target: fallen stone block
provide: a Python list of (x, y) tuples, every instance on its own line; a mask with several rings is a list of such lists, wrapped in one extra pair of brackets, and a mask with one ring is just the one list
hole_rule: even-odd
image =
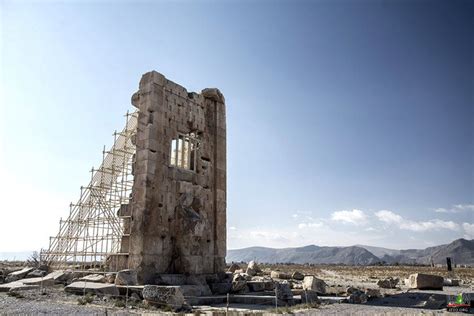
[(5, 279), (5, 282), (8, 283), (19, 280), (23, 278), (29, 273), (35, 269), (31, 267), (24, 267), (26, 268), (9, 273)]
[(261, 272), (260, 268), (258, 266), (254, 260), (250, 261), (246, 270), (246, 273), (250, 276), (255, 276), (256, 274)]
[[(186, 285), (207, 285), (207, 283), (206, 276), (202, 275), (190, 275), (186, 277)], [(228, 276), (224, 275), (223, 274), (223, 278), (225, 278)], [(217, 279), (219, 279), (218, 276)]]
[(295, 271), (292, 275), (291, 277), (292, 279), (301, 281), (304, 280), (304, 275), (301, 273), (297, 271)]
[(291, 279), (291, 275), (287, 273), (279, 271), (271, 271), (270, 276), (273, 279)]
[(253, 292), (261, 292), (265, 290), (265, 282), (259, 281), (251, 281), (247, 282), (247, 286), (248, 286), (250, 291)]
[(327, 289), (327, 285), (323, 280), (319, 279), (314, 276), (305, 276), (303, 282), (303, 289), (306, 290), (316, 291), (319, 294), (325, 294)]
[(416, 273), (409, 276), (410, 283), (410, 287), (412, 288), (421, 289), (442, 290), (443, 288), (443, 284), (444, 278), (440, 276), (426, 274)]
[(247, 282), (244, 280), (240, 281), (233, 281), (232, 283), (231, 292), (236, 293), (248, 292), (249, 290), (247, 286)]
[(76, 281), (65, 287), (65, 291), (71, 293), (77, 294), (90, 293), (98, 295), (119, 296), (119, 291), (115, 285), (111, 284), (92, 282)]
[(47, 273), (46, 271), (38, 269), (35, 269), (27, 274), (25, 278), (33, 278), (44, 277)]
[(446, 286), (459, 286), (461, 282), (460, 281), (459, 279), (452, 279), (446, 278), (445, 280), (444, 278), (443, 285)]
[(179, 286), (169, 286), (149, 285), (145, 285), (142, 292), (142, 296), (146, 302), (153, 305), (164, 306), (171, 306), (174, 310), (178, 310), (182, 308), (184, 303), (184, 296)]
[(363, 292), (359, 291), (350, 295), (348, 301), (350, 302), (348, 303), (359, 304), (363, 304), (367, 302), (368, 300), (368, 295)]
[(36, 285), (25, 285), (23, 282), (19, 281), (15, 281), (13, 282), (6, 283), (4, 284), (0, 284), (0, 292), (7, 292), (12, 291), (10, 292), (16, 291), (27, 290), (40, 288)]
[[(135, 270), (129, 269), (125, 269), (127, 270), (122, 270), (118, 272), (117, 272), (114, 283), (117, 285), (136, 285), (138, 284), (137, 273)], [(105, 277), (103, 281), (107, 281), (107, 277)]]
[(55, 280), (52, 278), (42, 277), (44, 278), (38, 277), (40, 278), (32, 278), (24, 279), (18, 282), (21, 282), (26, 285), (36, 285), (44, 287), (50, 287), (55, 285)]
[(379, 289), (370, 289), (370, 288), (365, 291), (367, 292), (365, 292), (369, 299), (374, 298), (378, 298), (382, 297), (382, 295)]

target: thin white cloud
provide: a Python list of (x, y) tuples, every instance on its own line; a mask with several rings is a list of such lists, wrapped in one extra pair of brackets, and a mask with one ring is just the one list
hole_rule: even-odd
[(439, 213), (457, 213), (465, 211), (474, 211), (474, 204), (455, 204), (457, 205), (454, 205), (450, 208), (440, 208), (434, 209), (434, 212)]
[(416, 221), (405, 219), (401, 216), (391, 211), (386, 210), (382, 210), (375, 213), (376, 217), (381, 221), (389, 224), (393, 224), (404, 230), (408, 230), (416, 232), (422, 232), (436, 230), (444, 229), (451, 230), (459, 230), (459, 224), (452, 221), (446, 221), (438, 219), (434, 219), (426, 221)]
[(462, 225), (463, 228), (465, 233), (465, 237), (469, 239), (474, 239), (474, 222), (473, 224), (465, 222)]
[(234, 230), (234, 232), (237, 228), (233, 226), (231, 226), (230, 225), (229, 230)]
[(325, 225), (321, 222), (314, 222), (312, 223), (300, 223), (298, 226), (299, 229), (312, 228), (320, 228), (324, 226)]
[(332, 220), (341, 222), (345, 223), (349, 223), (357, 225), (365, 223), (367, 219), (367, 216), (362, 210), (354, 209), (351, 211), (344, 210), (340, 211), (337, 211), (333, 212), (331, 218)]

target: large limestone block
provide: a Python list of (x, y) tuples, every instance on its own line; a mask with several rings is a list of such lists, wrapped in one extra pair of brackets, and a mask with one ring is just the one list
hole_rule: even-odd
[(304, 291), (301, 295), (302, 303), (305, 304), (319, 303), (320, 301), (318, 295), (316, 291)]
[(319, 279), (314, 276), (305, 276), (303, 280), (303, 289), (306, 290), (316, 291), (319, 294), (324, 294), (326, 293), (327, 285), (323, 280)]
[(35, 285), (27, 285), (20, 281), (16, 281), (12, 282), (3, 284), (0, 284), (0, 292), (6, 292), (10, 291), (10, 292), (22, 290), (26, 290), (39, 288), (39, 286)]
[(270, 275), (272, 279), (291, 279), (291, 275), (285, 272), (277, 271), (271, 271)]
[(409, 279), (411, 288), (421, 289), (425, 289), (442, 290), (443, 288), (443, 284), (444, 278), (440, 276), (425, 274), (418, 273), (410, 275)]
[(208, 296), (212, 295), (211, 291), (208, 285), (207, 284), (203, 285), (202, 284), (200, 285), (183, 285), (179, 286), (184, 296), (196, 296), (194, 297), (203, 296)]
[(174, 310), (178, 310), (182, 308), (184, 303), (184, 296), (179, 286), (167, 286), (149, 285), (145, 285), (142, 292), (142, 295), (145, 300), (153, 305), (166, 306), (171, 306)]
[(249, 276), (254, 276), (261, 271), (256, 262), (252, 260), (252, 261), (249, 262), (246, 272)]
[(76, 280), (79, 281), (90, 282), (101, 283), (105, 283), (106, 281), (105, 275), (99, 274), (90, 274)]
[(126, 269), (118, 272), (115, 278), (115, 284), (118, 285), (137, 285), (138, 283), (137, 276), (137, 272), (134, 270), (130, 269)]

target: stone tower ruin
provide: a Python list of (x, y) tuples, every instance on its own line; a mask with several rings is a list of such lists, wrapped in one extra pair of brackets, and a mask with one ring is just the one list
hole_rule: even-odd
[[(117, 136), (113, 148), (104, 155), (104, 161), (99, 169), (95, 171), (90, 185), (81, 190), (81, 199), (71, 210), (68, 220), (61, 224), (59, 234), (50, 241), (50, 248), (42, 253), (42, 258), (51, 261), (60, 260), (76, 262), (81, 255), (84, 261), (93, 261), (98, 256), (107, 259), (107, 269), (114, 271), (130, 268), (138, 272), (139, 282), (143, 284), (153, 284), (158, 274), (213, 274), (224, 270), (226, 251), (226, 118), (224, 97), (218, 89), (203, 89), (201, 93), (189, 92), (183, 87), (169, 80), (155, 70), (142, 75), (138, 90), (132, 97), (132, 104), (137, 110), (127, 122), (127, 127)], [(108, 251), (99, 251), (99, 241), (108, 239), (91, 239), (90, 228), (80, 226), (95, 207), (102, 210), (102, 218), (114, 221), (109, 225), (117, 239)], [(117, 188), (125, 178), (125, 189), (117, 193)], [(122, 157), (119, 169), (116, 157)], [(130, 169), (131, 182), (125, 174)], [(74, 252), (74, 248), (81, 248), (81, 252)], [(121, 196), (114, 200), (112, 196)]]

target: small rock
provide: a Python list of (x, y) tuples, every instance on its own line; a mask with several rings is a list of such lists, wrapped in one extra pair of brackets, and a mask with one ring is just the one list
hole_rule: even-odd
[(327, 285), (323, 280), (319, 279), (314, 276), (305, 276), (303, 282), (303, 289), (306, 290), (310, 290), (315, 291), (319, 294), (325, 294), (327, 289)]
[(378, 287), (390, 289), (396, 288), (399, 282), (399, 278), (394, 278), (390, 277), (386, 279), (382, 279), (377, 282)]
[(300, 281), (304, 279), (304, 275), (300, 272), (296, 271), (292, 274), (291, 278), (295, 280), (300, 280)]
[(175, 311), (179, 310), (183, 308), (184, 300), (184, 296), (179, 286), (169, 286), (149, 285), (145, 285), (142, 292), (142, 295), (145, 301), (153, 305), (164, 306), (170, 306)]

